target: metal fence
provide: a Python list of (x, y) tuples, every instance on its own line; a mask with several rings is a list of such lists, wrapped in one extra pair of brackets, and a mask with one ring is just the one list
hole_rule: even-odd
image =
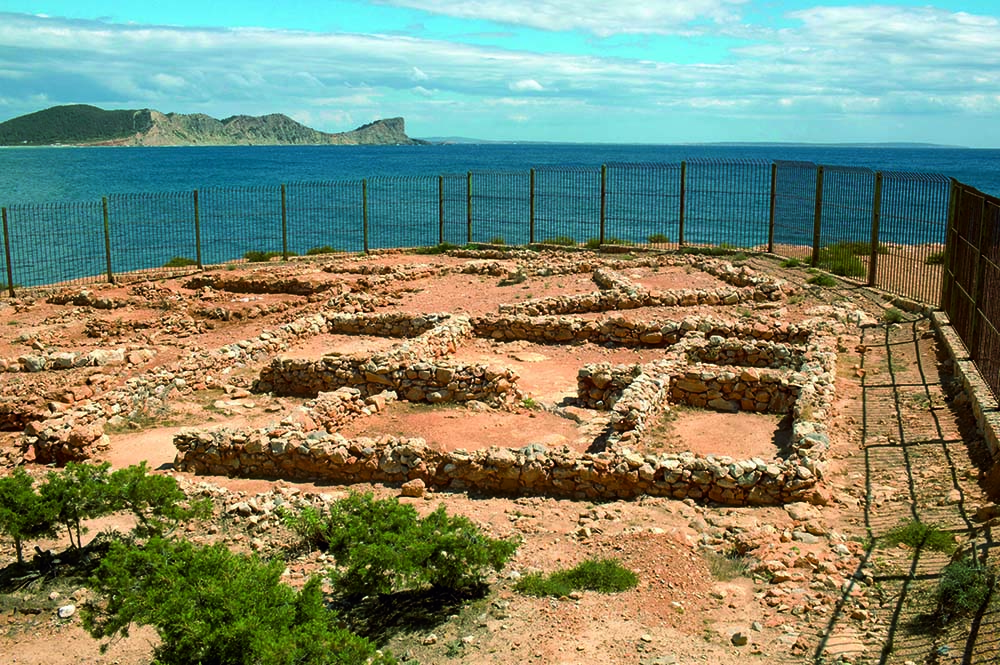
[(962, 183), (955, 183), (951, 199), (947, 255), (945, 260), (941, 304), (987, 384), (995, 396), (1000, 396), (1000, 198), (987, 195)]
[(249, 187), (217, 187), (192, 192), (116, 195), (95, 202), (12, 206), (5, 209), (5, 253), (1, 260), (10, 294), (20, 287), (104, 281), (128, 274), (156, 273), (271, 255), (287, 256), (328, 249), (356, 252), (379, 248), (497, 242), (520, 245), (525, 243), (628, 244), (669, 248), (711, 246), (760, 251), (801, 259), (863, 284), (874, 285), (927, 302), (938, 301), (942, 266), (934, 262), (943, 256), (951, 180), (943, 176), (908, 173), (883, 173), (861, 168), (750, 160), (695, 160), (669, 164), (617, 163), (594, 167), (550, 167), (506, 172), (492, 171)]

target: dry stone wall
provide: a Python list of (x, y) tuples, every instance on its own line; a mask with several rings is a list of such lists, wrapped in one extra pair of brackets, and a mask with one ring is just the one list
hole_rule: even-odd
[(349, 439), (320, 430), (306, 431), (284, 427), (275, 429), (194, 431), (183, 430), (173, 438), (178, 454), (174, 464), (178, 469), (194, 473), (350, 483), (380, 482), (398, 484), (419, 478), (428, 486), (446, 490), (523, 495), (545, 495), (589, 500), (627, 498), (644, 495), (713, 501), (729, 505), (771, 505), (812, 499), (818, 479), (811, 469), (795, 461), (736, 460), (725, 456), (698, 457), (692, 454), (641, 455), (630, 451), (608, 451), (595, 454), (574, 452), (564, 449), (550, 451), (538, 443), (520, 449), (492, 448), (470, 452), (460, 450), (445, 452), (427, 447), (423, 440), (392, 437)]

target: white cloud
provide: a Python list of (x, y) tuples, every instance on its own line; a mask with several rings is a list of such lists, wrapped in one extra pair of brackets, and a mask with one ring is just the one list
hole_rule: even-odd
[(510, 83), (509, 86), (510, 90), (517, 92), (534, 91), (542, 91), (544, 90), (543, 86), (533, 79), (523, 79)]
[(429, 78), (427, 74), (415, 65), (412, 69), (410, 78), (414, 81), (425, 81)]
[(604, 0), (383, 0), (382, 4), (387, 4), (465, 19), (475, 19), (552, 31), (564, 31), (577, 30), (604, 37), (616, 34), (670, 34), (689, 29), (695, 21), (709, 21), (713, 23), (733, 23), (739, 20), (738, 8), (748, 0), (625, 0), (616, 2)]

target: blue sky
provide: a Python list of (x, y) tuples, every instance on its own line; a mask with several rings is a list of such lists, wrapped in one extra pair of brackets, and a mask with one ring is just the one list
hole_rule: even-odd
[(91, 0), (0, 0), (0, 121), (58, 104), (87, 103), (107, 108), (142, 108), (214, 115), (284, 113), (317, 129), (340, 132), (381, 117), (405, 116), (410, 136), (466, 136), (486, 139), (669, 143), (732, 141), (876, 142), (914, 141), (1000, 148), (1000, 4), (993, 0), (884, 1), (877, 4), (796, 0), (647, 0), (641, 3), (575, 0), (343, 0), (123, 2)]

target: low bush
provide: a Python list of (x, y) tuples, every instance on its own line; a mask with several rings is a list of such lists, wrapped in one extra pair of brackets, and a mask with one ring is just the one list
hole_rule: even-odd
[(800, 267), (805, 264), (799, 259), (797, 258), (789, 258), (781, 262), (781, 267), (787, 268), (791, 268)]
[(543, 239), (540, 244), (547, 244), (565, 246), (576, 246), (577, 242), (572, 237), (566, 236), (557, 236)]
[(26, 473), (24, 469), (19, 467), (10, 475), (0, 479), (0, 532), (13, 539), (18, 563), (23, 563), (23, 542), (54, 535), (56, 524), (56, 512), (54, 504), (44, 499), (35, 491), (33, 478)]
[(805, 281), (810, 284), (822, 287), (834, 287), (838, 285), (837, 280), (830, 276), (824, 273), (817, 273)]
[[(283, 257), (283, 253), (278, 251), (271, 251), (267, 252), (255, 250), (251, 250), (246, 252), (243, 256), (245, 260), (252, 263), (261, 262), (269, 262), (272, 258)], [(294, 256), (295, 254), (289, 251), (288, 256)]]
[(905, 316), (902, 311), (895, 307), (891, 307), (884, 312), (883, 316), (883, 320), (888, 323), (899, 323), (905, 320)]
[(465, 517), (447, 515), (443, 505), (421, 520), (413, 507), (391, 498), (377, 500), (370, 493), (352, 495), (331, 504), (326, 515), (311, 509), (285, 516), (285, 522), (309, 545), (329, 552), (336, 560), (337, 568), (328, 572), (331, 582), (345, 596), (375, 595), (429, 587), (458, 592), (470, 590), (484, 583), (488, 570), (500, 571), (519, 545), (515, 540), (491, 539)]
[(436, 255), (445, 253), (452, 250), (461, 249), (458, 245), (446, 242), (434, 246), (424, 247), (419, 247), (412, 249), (413, 253), (420, 255)]
[(506, 245), (505, 237), (501, 236), (496, 236), (491, 238), (489, 242), (494, 245)]
[(103, 600), (87, 604), (82, 611), (84, 628), (96, 639), (125, 637), (131, 624), (153, 626), (161, 639), (155, 650), (156, 661), (165, 665), (191, 665), (195, 663), (301, 665), (346, 665), (367, 662), (385, 664), (397, 662), (390, 655), (383, 655), (368, 641), (337, 626), (335, 615), (325, 607), (319, 578), (311, 578), (299, 592), (280, 582), (285, 563), (280, 560), (268, 562), (230, 552), (225, 546), (197, 547), (186, 541), (170, 541), (154, 538), (141, 548), (113, 542), (90, 583)]
[(737, 252), (736, 248), (726, 243), (722, 243), (718, 246), (714, 247), (681, 247), (678, 251), (683, 254), (711, 256), (728, 256)]
[(975, 556), (970, 554), (948, 564), (942, 572), (936, 592), (938, 606), (937, 613), (944, 624), (955, 618), (966, 616), (974, 613), (980, 609), (989, 597), (996, 583), (997, 577), (995, 570), (976, 560)]
[(182, 267), (197, 266), (197, 260), (186, 257), (180, 256), (175, 256), (162, 265), (165, 268), (177, 268)]
[(940, 265), (944, 264), (946, 257), (946, 253), (944, 250), (932, 253), (926, 257), (924, 261), (926, 265)]
[(549, 596), (560, 597), (565, 596), (575, 590), (589, 590), (604, 593), (614, 593), (628, 590), (638, 586), (638, 578), (635, 573), (622, 565), (616, 558), (590, 558), (572, 568), (556, 571), (548, 575), (536, 574), (529, 574), (518, 580), (514, 587), (517, 592), (533, 596)]
[(331, 254), (340, 252), (340, 251), (328, 245), (323, 245), (325, 246), (314, 247), (307, 250), (305, 254), (306, 256), (310, 256), (327, 254)]
[(883, 536), (882, 541), (889, 546), (904, 544), (914, 549), (924, 549), (952, 554), (956, 546), (954, 536), (936, 526), (913, 520), (899, 525)]
[(647, 239), (650, 244), (667, 244), (671, 242), (670, 238), (663, 234), (658, 233), (650, 235)]
[(839, 243), (821, 247), (819, 253), (819, 266), (836, 275), (846, 277), (858, 278), (867, 276), (867, 267), (857, 256), (868, 256), (870, 252), (869, 245), (861, 243)]

